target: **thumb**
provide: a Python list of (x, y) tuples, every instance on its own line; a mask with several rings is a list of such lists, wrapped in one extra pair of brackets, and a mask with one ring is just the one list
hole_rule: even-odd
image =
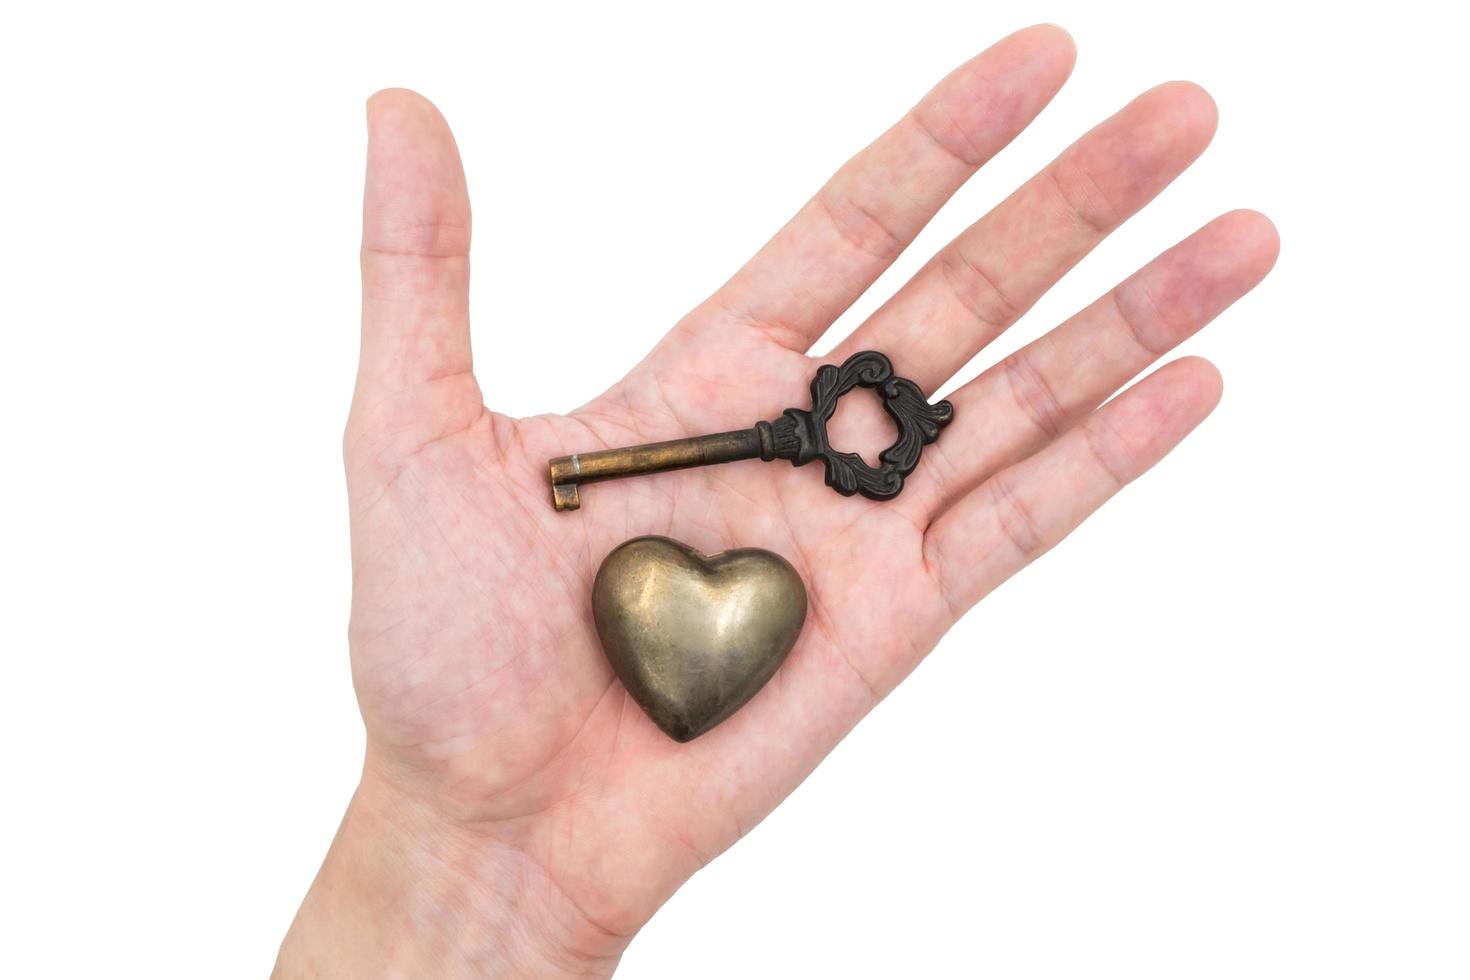
[(406, 89), (387, 89), (367, 101), (368, 141), (361, 258), (363, 291), (361, 349), (355, 401), (376, 400), (418, 385), (471, 371), (468, 313), (468, 288), (471, 215), (464, 174), (455, 141), (442, 115), (427, 99)]

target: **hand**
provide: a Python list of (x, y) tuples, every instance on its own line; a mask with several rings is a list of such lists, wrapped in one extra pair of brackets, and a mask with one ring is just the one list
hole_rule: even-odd
[[(345, 441), (353, 547), (352, 668), (368, 738), (363, 778), (332, 850), (283, 947), (278, 974), (608, 975), (632, 935), (685, 880), (764, 817), (929, 650), (960, 615), (1164, 455), (1215, 407), (1222, 383), (1213, 366), (1195, 357), (1172, 362), (1099, 408), (1116, 390), (1262, 280), (1278, 251), (1272, 224), (1252, 211), (1219, 216), (1075, 316), (955, 391), (956, 416), (897, 499), (882, 504), (833, 494), (816, 470), (753, 462), (598, 484), (577, 513), (552, 512), (546, 462), (556, 455), (731, 429), (803, 404), (817, 362), (805, 351), (902, 251), (955, 189), (1026, 126), (1063, 84), (1075, 56), (1069, 37), (1050, 26), (1010, 36), (949, 75), (897, 124), (847, 164), (741, 271), (689, 315), (622, 381), (571, 415), (511, 419), (486, 408), (472, 368), (467, 299), (471, 210), (450, 130), (430, 103), (408, 91), (384, 91), (369, 101), (361, 363)], [(945, 248), (825, 360), (835, 362), (862, 348), (887, 352), (899, 372), (932, 393), (1123, 221), (1149, 201), (1201, 153), (1216, 127), (1213, 101), (1193, 84), (1171, 83), (1146, 92), (1084, 137)], [(600, 560), (623, 539), (665, 533), (707, 552), (757, 545), (787, 556), (808, 583), (810, 610), (801, 639), (775, 678), (732, 719), (691, 743), (678, 745), (653, 726), (614, 679), (591, 627), (589, 589)], [(838, 443), (884, 446), (880, 413), (849, 417), (846, 399)], [(882, 552), (883, 571), (859, 556)]]

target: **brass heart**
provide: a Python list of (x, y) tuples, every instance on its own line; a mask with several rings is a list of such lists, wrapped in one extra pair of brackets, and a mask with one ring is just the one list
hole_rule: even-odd
[(806, 615), (807, 600), (804, 585), (794, 568), (780, 556), (761, 549), (745, 548), (708, 556), (669, 538), (649, 536), (626, 541), (606, 557), (593, 585), (593, 614), (601, 643), (619, 679), (638, 704), (665, 733), (684, 743), (711, 729), (746, 703), (773, 675), (796, 642)]

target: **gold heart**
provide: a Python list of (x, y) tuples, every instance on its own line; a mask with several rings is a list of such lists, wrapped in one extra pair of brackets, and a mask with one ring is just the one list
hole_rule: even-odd
[(684, 743), (715, 727), (742, 706), (772, 677), (795, 643), (806, 617), (807, 597), (801, 578), (784, 558), (763, 549), (743, 548), (708, 556), (669, 538), (649, 536), (628, 540), (609, 554), (600, 567), (593, 586), (593, 614), (600, 640), (614, 671), (633, 698), (665, 733)]

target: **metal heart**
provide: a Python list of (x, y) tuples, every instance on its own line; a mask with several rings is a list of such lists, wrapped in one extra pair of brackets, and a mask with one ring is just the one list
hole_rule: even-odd
[(711, 729), (744, 705), (773, 675), (796, 642), (806, 615), (807, 597), (801, 578), (788, 562), (772, 552), (749, 547), (707, 556), (672, 539), (647, 535), (624, 542), (604, 559), (593, 585), (593, 612), (599, 638), (613, 669), (631, 696), (664, 732), (684, 743)]

